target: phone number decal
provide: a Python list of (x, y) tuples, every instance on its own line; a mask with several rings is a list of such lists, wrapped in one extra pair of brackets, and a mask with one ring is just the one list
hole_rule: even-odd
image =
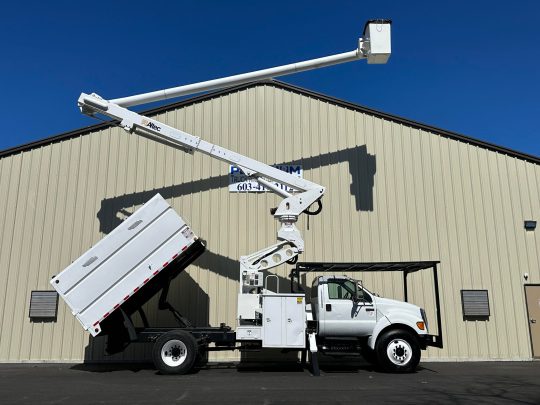
[[(249, 178), (238, 168), (234, 166), (229, 166), (229, 192), (265, 192), (269, 190), (254, 179)], [(272, 166), (290, 174), (297, 176), (298, 178), (302, 178), (303, 174), (303, 170), (301, 165), (272, 165)], [(289, 192), (295, 191), (292, 188), (276, 182), (275, 184), (280, 188)]]

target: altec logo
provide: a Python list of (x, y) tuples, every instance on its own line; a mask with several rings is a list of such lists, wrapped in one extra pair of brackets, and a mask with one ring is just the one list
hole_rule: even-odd
[(148, 121), (147, 119), (143, 119), (141, 123), (142, 123), (142, 125), (156, 131), (161, 131), (161, 127), (160, 127), (156, 125), (152, 122)]

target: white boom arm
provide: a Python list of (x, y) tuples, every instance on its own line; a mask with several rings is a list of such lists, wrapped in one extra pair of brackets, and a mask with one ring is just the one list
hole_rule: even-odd
[[(229, 86), (281, 75), (293, 73), (360, 59), (367, 59), (369, 63), (386, 63), (390, 55), (390, 20), (374, 20), (366, 23), (363, 37), (359, 41), (359, 47), (354, 51), (234, 76), (108, 101), (95, 94), (81, 94), (77, 103), (83, 113), (92, 116), (98, 114), (110, 117), (128, 132), (149, 135), (177, 145), (191, 153), (196, 150), (240, 168), (246, 175), (256, 179), (261, 184), (284, 198), (272, 214), (281, 224), (277, 237), (278, 243), (240, 259), (240, 275), (241, 293), (247, 293), (255, 287), (258, 291), (262, 285), (262, 270), (273, 268), (285, 262), (294, 262), (304, 249), (304, 242), (295, 224), (302, 213), (317, 214), (322, 206), (320, 201), (325, 191), (324, 187), (280, 170), (263, 163), (203, 140), (197, 137), (153, 119), (128, 110), (124, 106), (131, 106)], [(286, 185), (295, 190), (292, 194), (276, 186), (274, 182)], [(316, 201), (320, 206), (314, 213), (307, 210)]]
[(286, 75), (366, 58), (368, 64), (385, 64), (391, 54), (390, 20), (369, 20), (365, 25), (363, 37), (359, 39), (357, 49), (347, 52), (310, 60), (251, 72), (192, 84), (126, 97), (110, 100), (116, 104), (126, 107), (158, 101), (187, 95), (246, 83), (258, 80)]

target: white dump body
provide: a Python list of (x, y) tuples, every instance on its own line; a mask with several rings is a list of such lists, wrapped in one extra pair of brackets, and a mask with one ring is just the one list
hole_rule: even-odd
[(101, 332), (100, 323), (190, 246), (197, 238), (185, 222), (158, 193), (104, 238), (51, 280), (51, 284), (71, 309), (73, 313), (87, 331), (96, 336)]

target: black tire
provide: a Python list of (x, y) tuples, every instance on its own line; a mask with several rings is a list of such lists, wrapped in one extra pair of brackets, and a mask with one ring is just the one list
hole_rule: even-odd
[(156, 340), (152, 350), (152, 356), (155, 367), (163, 374), (185, 374), (191, 370), (198, 356), (198, 346), (194, 337), (189, 333), (180, 330), (165, 333)]
[(375, 348), (378, 364), (383, 371), (400, 373), (413, 372), (419, 363), (421, 356), (421, 350), (416, 336), (407, 330), (398, 329), (385, 332), (378, 338)]

